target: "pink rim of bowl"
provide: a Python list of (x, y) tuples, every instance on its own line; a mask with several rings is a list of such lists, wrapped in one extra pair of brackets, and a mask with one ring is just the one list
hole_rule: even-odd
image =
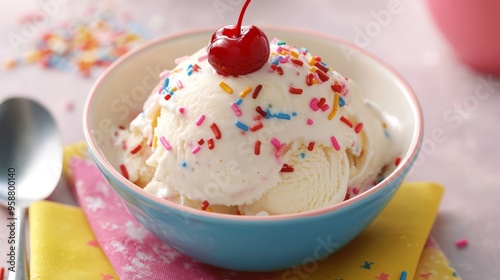
[(312, 35), (340, 44), (357, 51), (374, 60), (393, 75), (401, 84), (404, 88), (410, 100), (412, 112), (415, 118), (415, 126), (412, 139), (409, 148), (399, 164), (393, 172), (377, 185), (357, 196), (337, 204), (323, 208), (300, 213), (279, 215), (261, 216), (230, 215), (204, 211), (180, 205), (175, 203), (155, 196), (142, 189), (123, 177), (121, 173), (117, 171), (99, 151), (97, 144), (91, 133), (90, 117), (92, 109), (91, 105), (95, 96), (96, 91), (102, 82), (110, 72), (114, 71), (117, 66), (125, 61), (130, 57), (142, 52), (150, 46), (177, 38), (200, 33), (208, 32), (218, 29), (213, 27), (191, 30), (164, 36), (154, 39), (131, 51), (125, 54), (109, 66), (100, 76), (94, 84), (91, 89), (84, 108), (83, 117), (83, 128), (88, 147), (91, 152), (103, 167), (109, 171), (111, 175), (118, 179), (128, 190), (137, 196), (141, 196), (157, 203), (180, 211), (187, 212), (207, 218), (216, 219), (240, 221), (273, 221), (303, 218), (318, 216), (356, 203), (386, 187), (389, 183), (401, 175), (409, 166), (415, 158), (418, 152), (418, 148), (423, 136), (423, 115), (417, 98), (410, 86), (403, 78), (403, 77), (390, 66), (379, 58), (347, 41), (326, 34), (304, 29), (279, 27), (266, 25), (262, 27), (263, 30), (270, 29), (278, 31), (291, 32)]

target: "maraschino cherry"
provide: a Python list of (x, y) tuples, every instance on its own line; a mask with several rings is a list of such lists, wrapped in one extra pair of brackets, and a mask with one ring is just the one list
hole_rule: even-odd
[(268, 39), (264, 33), (258, 28), (254, 26), (241, 26), (245, 11), (251, 0), (246, 1), (240, 13), (237, 25), (230, 25), (222, 27), (213, 34), (207, 50), (208, 54), (208, 61), (217, 72), (222, 75), (228, 75), (235, 76), (248, 74), (259, 69), (265, 64), (269, 57), (270, 52)]

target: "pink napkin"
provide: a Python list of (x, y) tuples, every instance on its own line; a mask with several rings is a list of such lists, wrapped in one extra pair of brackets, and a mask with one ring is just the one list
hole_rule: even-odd
[(79, 158), (72, 158), (71, 165), (75, 195), (89, 222), (99, 244), (115, 270), (121, 279), (237, 279), (272, 279), (275, 273), (256, 273), (236, 272), (217, 268), (200, 263), (189, 257), (181, 254), (159, 240), (149, 232), (130, 214), (126, 210), (124, 205), (105, 180), (95, 164)]

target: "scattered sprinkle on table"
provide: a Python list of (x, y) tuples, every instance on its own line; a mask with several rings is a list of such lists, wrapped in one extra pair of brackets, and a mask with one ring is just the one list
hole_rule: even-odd
[(467, 246), (468, 244), (468, 240), (466, 239), (460, 239), (456, 241), (456, 245), (458, 248), (462, 248)]
[(73, 111), (75, 107), (75, 103), (71, 100), (67, 100), (65, 103), (65, 109), (67, 112), (71, 112)]
[[(115, 11), (100, 12), (96, 10), (88, 11), (81, 16), (76, 16), (71, 20), (48, 25), (35, 34), (38, 35), (27, 42), (29, 49), (15, 58), (11, 58), (4, 62), (5, 68), (12, 70), (18, 67), (29, 65), (38, 65), (45, 69), (53, 69), (65, 72), (77, 73), (84, 77), (91, 76), (93, 71), (98, 68), (104, 69), (119, 57), (151, 37), (146, 28), (132, 20), (130, 16), (117, 16)], [(18, 21), (22, 28), (35, 24), (31, 21)]]

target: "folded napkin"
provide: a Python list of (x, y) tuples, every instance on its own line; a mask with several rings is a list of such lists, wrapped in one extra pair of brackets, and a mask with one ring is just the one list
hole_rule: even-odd
[(42, 201), (33, 204), (29, 209), (31, 233), (30, 237), (31, 257), (30, 265), (31, 279), (65, 279), (69, 280), (94, 279), (119, 279), (103, 252), (100, 248), (83, 212), (80, 208), (47, 201)]
[[(44, 202), (36, 203), (30, 209), (30, 213), (40, 213), (51, 218), (37, 224), (38, 218), (30, 219), (32, 251), (32, 259), (37, 261), (31, 263), (32, 279), (330, 279), (334, 280), (365, 279), (391, 280), (396, 279), (460, 279), (436, 244), (428, 236), (436, 215), (440, 200), (444, 189), (436, 183), (405, 183), (398, 191), (387, 207), (373, 223), (348, 245), (314, 267), (306, 267), (267, 273), (236, 272), (217, 268), (203, 264), (181, 254), (158, 240), (138, 223), (133, 216), (126, 211), (124, 206), (101, 175), (97, 167), (88, 159), (76, 156), (64, 165), (71, 168), (64, 173), (71, 176), (76, 196), (82, 209)], [(66, 150), (67, 154), (77, 150), (80, 155), (85, 154), (81, 144)], [(76, 278), (69, 278), (68, 271), (78, 270), (81, 274)], [(81, 220), (86, 215), (88, 224)]]

